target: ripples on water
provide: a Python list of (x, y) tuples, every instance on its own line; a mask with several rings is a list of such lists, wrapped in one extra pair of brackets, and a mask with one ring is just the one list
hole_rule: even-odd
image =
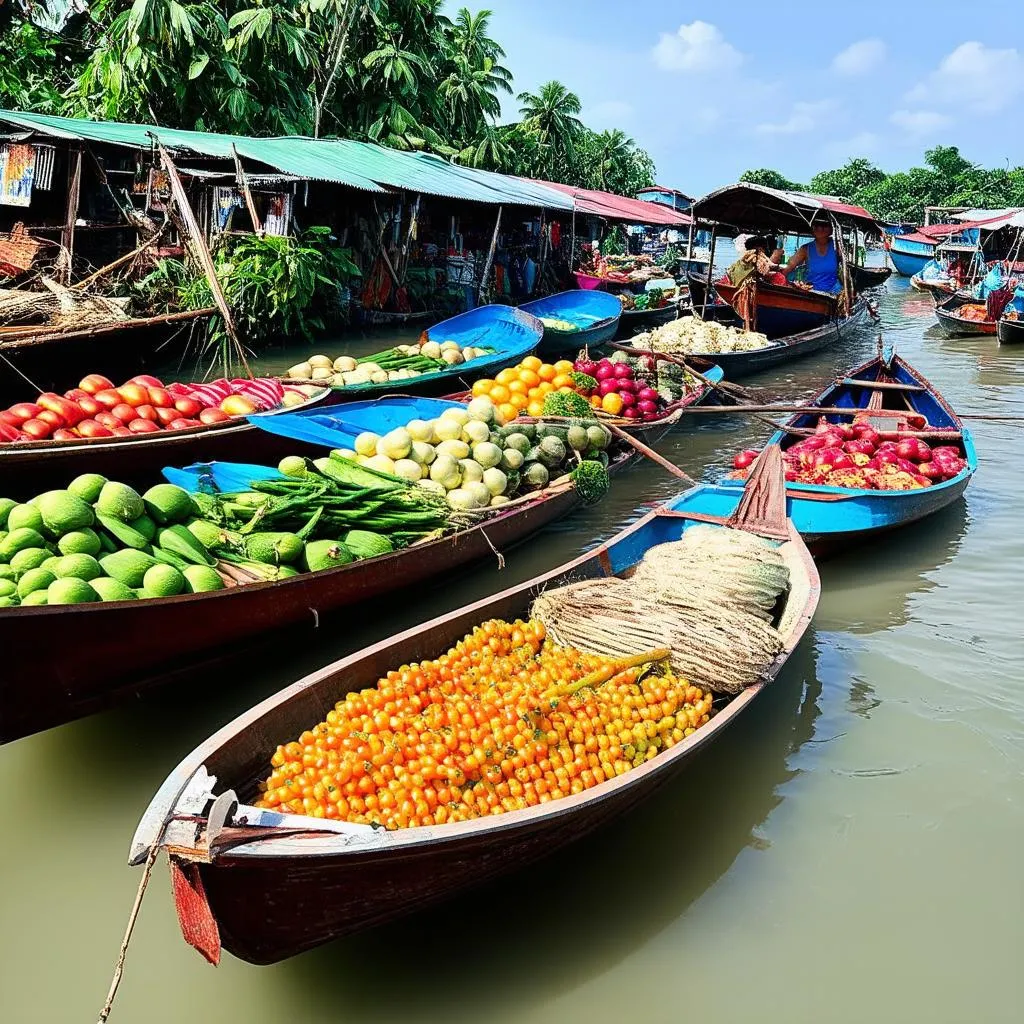
[[(973, 422), (982, 467), (963, 502), (913, 529), (822, 565), (823, 594), (815, 624), (782, 675), (757, 704), (676, 782), (631, 814), (547, 861), (434, 910), (264, 969), (227, 958), (215, 971), (180, 941), (162, 866), (145, 901), (113, 1018), (114, 1023), (333, 1021), (650, 1021), (904, 1022), (1017, 1021), (1023, 1004), (1020, 849), (1024, 836), (1024, 711), (1019, 572), (1024, 552), (1019, 512), (1024, 492), (1014, 458), (1024, 436), (1020, 423)], [(3, 867), (0, 977), (5, 1023), (95, 1020), (138, 878), (124, 863), (131, 831), (150, 796), (176, 761), (222, 722), (306, 671), (371, 639), (494, 590), (497, 579), (487, 566), (370, 625), (342, 628), (311, 650), (282, 650), (246, 678), (203, 678), (131, 706), (0, 748), (6, 795), (0, 850)], [(934, 332), (930, 298), (912, 293), (897, 279), (880, 302), (884, 334), (963, 411), (1024, 414), (1024, 353), (998, 347), (994, 339), (944, 339)], [(643, 465), (615, 480), (609, 500), (549, 529), (509, 555), (503, 585), (528, 578), (607, 537), (642, 512), (644, 502), (674, 494), (677, 481)], [(737, 448), (761, 442), (769, 430), (726, 416), (693, 420), (659, 447), (694, 476), (714, 477)], [(866, 329), (833, 350), (781, 369), (780, 378), (752, 381), (790, 397), (812, 395), (831, 377), (872, 354), (875, 332)]]

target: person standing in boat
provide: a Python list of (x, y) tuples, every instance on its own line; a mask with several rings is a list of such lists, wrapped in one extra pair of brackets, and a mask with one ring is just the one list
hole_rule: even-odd
[(806, 282), (813, 290), (834, 294), (842, 293), (843, 288), (839, 275), (839, 257), (833, 238), (832, 224), (824, 220), (815, 220), (812, 224), (813, 240), (799, 248), (781, 271), (787, 277), (801, 265), (806, 265)]

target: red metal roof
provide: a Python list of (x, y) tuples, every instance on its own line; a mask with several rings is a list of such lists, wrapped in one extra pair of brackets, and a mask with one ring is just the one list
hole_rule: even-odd
[(601, 191), (585, 189), (554, 182), (538, 180), (540, 184), (560, 191), (572, 197), (577, 212), (598, 216), (606, 219), (628, 223), (678, 227), (688, 227), (691, 222), (690, 216), (664, 205), (631, 198)]
[(1008, 225), (1012, 222), (1014, 216), (1001, 213), (996, 216), (982, 220), (923, 226), (918, 229), (917, 233), (924, 235), (930, 240), (940, 238), (966, 230), (988, 226), (994, 229)]

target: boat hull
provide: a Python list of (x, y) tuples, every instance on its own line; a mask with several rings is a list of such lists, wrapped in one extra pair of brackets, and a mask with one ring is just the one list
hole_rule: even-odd
[(708, 354), (706, 358), (713, 359), (722, 369), (729, 380), (737, 379), (813, 353), (836, 343), (861, 325), (868, 316), (867, 303), (861, 302), (856, 305), (850, 316), (842, 320), (828, 323), (808, 331), (780, 340), (785, 343), (745, 352)]
[[(757, 288), (757, 319), (755, 329), (772, 340), (808, 331), (821, 326), (834, 316), (837, 305), (835, 298), (820, 293), (791, 288), (782, 288), (760, 283)], [(738, 288), (716, 281), (715, 287), (722, 299), (733, 305)]]
[(524, 304), (519, 308), (539, 318), (561, 319), (574, 324), (579, 329), (572, 331), (564, 331), (544, 325), (543, 332), (538, 351), (549, 361), (565, 357), (573, 358), (583, 347), (595, 347), (615, 337), (623, 307), (616, 297), (606, 292), (577, 289), (556, 294)]
[(888, 267), (866, 267), (853, 265), (849, 268), (854, 289), (857, 293), (879, 287), (885, 283), (892, 274), (892, 269)]
[(688, 511), (653, 511), (600, 548), (538, 578), (417, 627), (331, 665), (250, 710), (188, 756), (166, 780), (143, 817), (132, 844), (131, 863), (144, 862), (151, 847), (163, 843), (174, 857), (194, 863), (224, 946), (241, 959), (258, 964), (274, 963), (327, 941), (406, 914), (544, 857), (632, 808), (684, 770), (691, 758), (746, 710), (777, 675), (804, 634), (817, 603), (820, 584), (810, 556), (790, 525), (783, 551), (792, 572), (783, 629), (784, 649), (765, 672), (765, 679), (734, 697), (703, 727), (658, 757), (589, 791), (494, 817), (438, 826), (357, 835), (322, 832), (290, 837), (259, 829), (209, 853), (193, 824), (184, 832), (168, 819), (194, 800), (201, 809), (207, 786), (244, 793), (261, 777), (277, 742), (316, 721), (344, 692), (372, 685), (391, 667), (438, 656), (483, 620), (496, 617), (510, 621), (526, 614), (533, 599), (547, 588), (576, 580), (620, 574), (636, 564), (651, 545), (678, 538), (686, 527)]
[[(546, 495), (468, 530), (391, 554), (272, 583), (252, 584), (212, 593), (114, 603), (0, 609), (0, 650), (4, 651), (4, 671), (0, 675), (0, 744), (101, 711), (187, 671), (195, 674), (271, 641), (286, 631), (313, 632), (335, 613), (421, 585), (506, 550), (572, 511), (580, 502), (572, 487)], [(614, 471), (628, 464), (635, 456), (624, 455), (609, 468)]]
[(624, 310), (618, 323), (618, 336), (628, 338), (639, 332), (645, 332), (657, 326), (670, 322), (679, 318), (680, 312), (678, 301), (674, 300), (659, 309), (638, 311)]
[(899, 248), (895, 240), (889, 247), (889, 256), (897, 273), (901, 276), (912, 277), (921, 273), (928, 262), (934, 258), (934, 246), (930, 251), (912, 252)]
[(965, 336), (993, 336), (997, 334), (998, 326), (995, 321), (981, 321), (969, 320), (958, 315), (957, 311), (964, 303), (976, 301), (958, 293), (945, 301), (937, 304), (935, 308), (936, 317), (943, 333), (950, 337)]
[(999, 321), (997, 329), (997, 334), (1000, 344), (1024, 344), (1024, 320), (1011, 321), (1004, 318)]

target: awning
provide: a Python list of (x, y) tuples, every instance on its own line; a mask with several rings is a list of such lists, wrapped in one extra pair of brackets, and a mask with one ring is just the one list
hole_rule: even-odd
[(881, 235), (883, 231), (871, 214), (865, 209), (830, 198), (799, 192), (778, 190), (751, 183), (738, 183), (717, 190), (696, 201), (689, 211), (697, 221), (717, 224), (734, 231), (780, 231), (806, 233), (816, 215), (829, 214), (845, 225), (857, 227), (872, 234)]
[(605, 219), (625, 223), (677, 227), (688, 227), (692, 221), (690, 216), (661, 204), (625, 197), (603, 191), (584, 189), (560, 183), (519, 179), (537, 185), (556, 190), (570, 197), (576, 212), (601, 217)]
[(1002, 211), (971, 211), (975, 212), (990, 212), (991, 216), (981, 219), (962, 220), (958, 218), (956, 223), (921, 226), (918, 231), (932, 239), (943, 237), (974, 229), (980, 229), (988, 231), (997, 231), (1013, 224), (1014, 218), (1021, 212), (1017, 207)]

